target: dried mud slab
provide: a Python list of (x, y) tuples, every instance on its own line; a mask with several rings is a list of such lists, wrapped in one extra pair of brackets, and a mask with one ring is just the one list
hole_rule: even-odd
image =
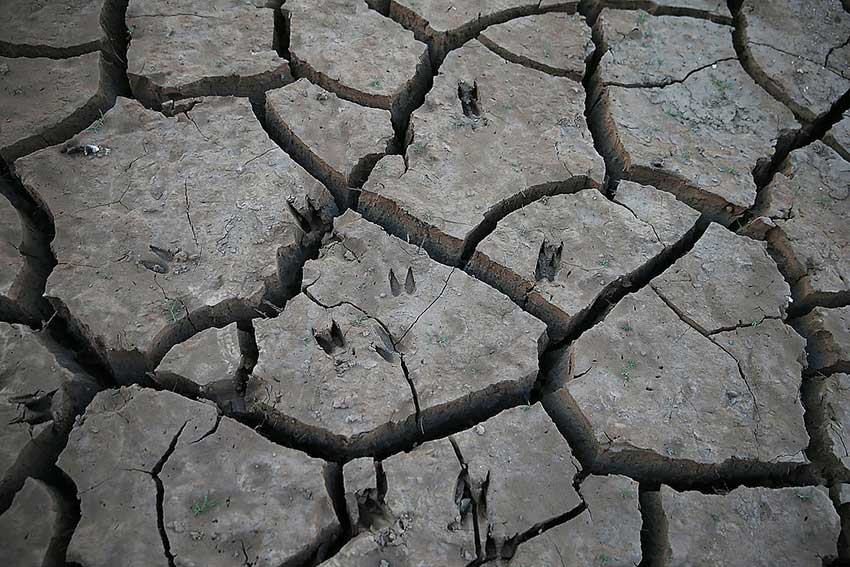
[(776, 175), (766, 189), (766, 209), (760, 213), (773, 219), (780, 230), (768, 232), (768, 239), (782, 258), (785, 271), (793, 285), (794, 297), (801, 303), (829, 305), (833, 301), (840, 301), (850, 295), (850, 229), (846, 220), (850, 212), (850, 186), (848, 180), (850, 165), (831, 149), (818, 141), (809, 146), (792, 152), (788, 159), (788, 167)]
[(259, 96), (267, 90), (285, 85), (292, 80), (287, 62), (275, 52), (274, 12), (258, 3), (235, 0), (217, 0), (201, 3), (190, 0), (130, 0), (126, 13), (126, 24), (132, 38), (127, 55), (128, 76), (133, 93), (146, 106), (159, 108), (165, 101), (200, 96)]
[(23, 235), (20, 217), (17, 212), (4, 197), (0, 197), (0, 267), (0, 318), (9, 319), (16, 310), (15, 300), (18, 293), (15, 284), (25, 266), (25, 258), (20, 252)]
[(317, 177), (340, 188), (360, 186), (371, 168), (388, 150), (394, 139), (390, 113), (386, 110), (364, 107), (340, 98), (305, 79), (300, 79), (294, 83), (266, 94), (266, 113), (268, 122), (274, 136)]
[[(772, 461), (800, 461), (808, 442), (798, 393), (804, 358), (804, 340), (780, 321), (787, 301), (787, 288), (775, 267), (768, 271), (769, 262), (762, 245), (712, 225), (694, 249), (647, 288), (621, 299), (604, 321), (580, 337), (573, 345), (565, 388), (588, 419), (599, 442), (606, 448), (636, 447), (653, 451), (661, 455), (707, 463), (719, 463), (732, 458)], [(727, 240), (736, 244), (730, 251)]]
[(304, 269), (305, 296), (289, 301), (281, 317), (255, 321), (260, 356), (248, 389), (248, 401), (270, 405), (313, 426), (348, 436), (416, 416), (421, 430), (428, 428), (428, 418), (459, 410), (501, 389), (528, 388), (537, 372), (537, 357), (544, 326), (499, 293), (464, 273), (431, 260), (421, 249), (395, 238), (350, 210), (336, 221), (332, 239)]
[(663, 5), (699, 10), (703, 10), (710, 13), (721, 15), (729, 15), (729, 12), (727, 4), (724, 0), (676, 0), (675, 2), (671, 1), (664, 2)]
[[(584, 93), (581, 85), (567, 78), (555, 77), (502, 59), (474, 39), (447, 57), (423, 106), (414, 113), (411, 122), (414, 134), (413, 142), (408, 148), (405, 161), (392, 156), (380, 161), (365, 187), (359, 203), (365, 216), (402, 225), (417, 241), (426, 237), (448, 263), (456, 263), (462, 253), (464, 241), (486, 217), (503, 214), (526, 199), (525, 191), (535, 194), (559, 191), (573, 176), (587, 176), (601, 183), (604, 175), (603, 159), (596, 153), (583, 115)], [(438, 229), (439, 233), (419, 229), (421, 224)], [(575, 177), (576, 184), (584, 183), (584, 177)]]
[[(285, 414), (306, 423), (347, 436), (369, 431), (389, 422), (400, 422), (416, 412), (410, 388), (398, 361), (388, 362), (374, 347), (384, 345), (380, 322), (349, 304), (327, 309), (302, 294), (288, 302), (283, 313), (274, 319), (254, 321), (260, 355), (248, 384), (247, 401), (274, 407)], [(356, 302), (354, 297), (340, 296), (340, 300)]]
[[(25, 326), (0, 323), (0, 425), (0, 480), (7, 479), (25, 447), (42, 432), (45, 426), (56, 426), (58, 421), (65, 421), (67, 417), (64, 412), (68, 394), (63, 388), (83, 378), (73, 370), (62, 366), (56, 356), (39, 335)], [(0, 488), (5, 488), (1, 482)]]
[(70, 0), (63, 2), (51, 2), (44, 0), (3, 0), (0, 5), (4, 25), (0, 33), (0, 54), (11, 57), (70, 57), (98, 50), (108, 42), (101, 26), (102, 18), (108, 18), (118, 2), (114, 0)]
[(50, 561), (64, 561), (50, 546), (58, 513), (51, 493), (42, 482), (29, 478), (22, 489), (16, 494), (11, 507), (0, 516), (0, 546), (4, 551), (5, 561), (10, 565), (25, 567), (41, 565), (57, 564)]
[(807, 2), (782, 0), (771, 2), (745, 2), (741, 10), (746, 20), (746, 46), (754, 62), (766, 76), (766, 80), (776, 84), (790, 101), (813, 116), (825, 112), (850, 86), (850, 45), (847, 41), (850, 27), (850, 16), (836, 0), (819, 0)]
[(840, 152), (842, 156), (846, 161), (850, 162), (850, 117), (846, 117), (834, 125), (830, 132), (835, 138), (837, 147), (835, 147), (836, 151)]
[(67, 560), (93, 567), (112, 565), (115, 557), (121, 557), (127, 565), (168, 565), (160, 530), (162, 522), (158, 518), (159, 473), (164, 463), (176, 449), (197, 439), (212, 429), (216, 422), (216, 410), (213, 406), (190, 401), (175, 394), (132, 387), (106, 391), (97, 395), (71, 433), (67, 446), (60, 456), (58, 466), (68, 474), (76, 484), (81, 507), (81, 517), (68, 548)]
[(394, 456), (380, 463), (388, 487), (385, 498), (378, 491), (377, 512), (361, 516), (362, 530), (328, 565), (374, 566), (385, 560), (391, 565), (465, 565), (476, 558), (475, 527), (477, 523), (481, 556), (498, 565), (544, 565), (558, 555), (592, 563), (604, 554), (618, 565), (640, 561), (640, 520), (636, 483), (624, 477), (592, 477), (582, 482), (579, 494), (573, 484), (577, 472), (568, 445), (539, 405), (511, 409), (454, 437), (456, 450), (445, 439), (428, 443), (406, 455)]
[(66, 59), (0, 57), (0, 104), (4, 109), (4, 117), (0, 126), (0, 157), (9, 164), (20, 157), (50, 145), (61, 143), (95, 122), (114, 103), (117, 71), (103, 59), (102, 55), (96, 52)]
[(768, 319), (783, 319), (790, 300), (790, 290), (773, 260), (768, 254), (764, 243), (734, 234), (713, 222), (693, 249), (651, 283), (654, 290), (669, 304), (705, 334), (713, 334), (723, 330), (733, 330), (739, 327), (755, 326)]
[(304, 265), (305, 296), (291, 301), (278, 319), (255, 321), (260, 355), (248, 392), (249, 400), (271, 405), (307, 423), (345, 436), (417, 415), (420, 429), (427, 428), (427, 417), (460, 410), (495, 389), (528, 382), (536, 374), (538, 350), (545, 327), (498, 292), (458, 270), (436, 263), (417, 247), (391, 236), (350, 210), (336, 221), (333, 236), (317, 259)]
[[(176, 565), (226, 567), (246, 560), (255, 565), (301, 565), (317, 555), (321, 557), (331, 542), (341, 531), (322, 477), (322, 461), (276, 445), (262, 438), (249, 428), (224, 417), (215, 431), (200, 439), (179, 446), (161, 471), (164, 492), (163, 519)], [(230, 464), (222, 466), (222, 457), (237, 452)]]
[(819, 402), (822, 404), (825, 420), (824, 427), (828, 436), (829, 448), (832, 454), (845, 469), (850, 470), (850, 394), (850, 375), (843, 373), (837, 373), (825, 379)]
[(558, 516), (579, 506), (583, 501), (572, 485), (577, 471), (568, 445), (546, 413), (539, 404), (508, 410), (454, 437), (468, 465), (473, 484), (486, 485), (486, 510), (480, 510), (483, 534), (489, 532), (499, 544), (537, 524)]
[(240, 347), (239, 334), (236, 323), (232, 323), (222, 328), (213, 328), (204, 330), (186, 341), (174, 346), (161, 361), (157, 368), (157, 372), (169, 372), (188, 379), (198, 385), (205, 386), (221, 380), (232, 379), (240, 366), (242, 352)]
[(736, 56), (729, 27), (696, 18), (672, 16), (650, 16), (647, 12), (639, 11), (605, 9), (600, 16), (603, 35), (608, 48), (600, 62), (600, 71), (603, 81), (608, 85), (660, 86), (674, 82), (681, 82), (689, 75), (700, 69), (724, 60), (734, 60)]
[(780, 564), (819, 567), (825, 558), (836, 555), (836, 543), (840, 529), (839, 520), (825, 489), (817, 487), (767, 489), (763, 488), (738, 488), (725, 495), (710, 495), (693, 492), (676, 492), (666, 487), (661, 488), (663, 505), (667, 520), (670, 551), (669, 566), (708, 566), (712, 565), (745, 566), (767, 566)]
[(641, 519), (637, 503), (638, 491), (637, 483), (623, 476), (611, 476), (601, 477), (591, 476), (581, 483), (581, 492), (588, 509), (579, 517), (536, 536), (520, 546), (512, 559), (500, 564), (515, 567), (531, 565), (558, 565), (568, 557), (578, 558), (583, 565), (628, 565), (639, 564), (641, 557), (640, 537)]
[[(640, 545), (641, 518), (638, 506), (637, 483), (624, 477), (590, 477), (582, 482), (577, 493), (573, 484), (577, 470), (569, 447), (540, 405), (536, 404), (506, 411), (456, 436), (474, 486), (486, 486), (486, 508), (481, 514), (481, 531), (491, 535), (503, 558), (518, 550), (509, 565), (546, 565), (553, 556), (574, 557), (577, 564), (592, 564), (604, 555), (613, 565), (639, 563), (641, 554)], [(540, 524), (554, 522), (553, 533), (538, 534)], [(515, 548), (516, 541), (534, 534), (533, 538)]]
[(560, 312), (555, 318), (572, 317), (588, 308), (598, 296), (616, 280), (622, 280), (649, 262), (666, 248), (673, 245), (694, 227), (699, 214), (670, 195), (645, 186), (624, 182), (618, 190), (617, 199), (621, 204), (611, 202), (596, 190), (585, 190), (574, 194), (545, 197), (501, 219), (495, 230), (480, 243), (477, 250), (491, 261), (510, 270), (511, 274), (498, 274), (490, 262), (477, 254), (470, 263), (470, 272), (486, 282), (493, 279), (516, 280), (517, 284), (505, 283), (506, 290), (512, 297), (530, 294), (529, 300), (533, 302), (545, 301)]
[(54, 215), (57, 235), (52, 246), (58, 261), (45, 290), (65, 317), (71, 317), (80, 332), (96, 342), (98, 352), (120, 380), (131, 379), (156, 365), (171, 345), (210, 325), (211, 319), (228, 321), (256, 316), (255, 309), (267, 294), (279, 293), (289, 267), (278, 263), (278, 255), (298, 246), (303, 231), (287, 207), (295, 207), (303, 218), (313, 218), (330, 203), (330, 194), (266, 136), (245, 99), (207, 98), (189, 113), (171, 119), (122, 98), (97, 130), (87, 130), (74, 148), (90, 149), (94, 155), (72, 155), (71, 150), (53, 147), (16, 162), (16, 171), (26, 188), (45, 202)]
[(473, 521), (469, 511), (469, 499), (462, 505), (465, 513), (461, 513), (462, 500), (458, 498), (458, 486), (462, 468), (448, 439), (440, 439), (423, 445), (408, 453), (401, 453), (381, 462), (386, 478), (388, 492), (380, 497), (378, 508), (370, 519), (371, 525), (350, 541), (330, 560), (322, 564), (323, 567), (371, 567), (388, 564), (394, 567), (413, 567), (421, 565), (444, 565), (448, 567), (463, 567), (476, 558), (476, 550)]
[(668, 187), (715, 213), (735, 216), (754, 203), (757, 188), (749, 172), (758, 159), (770, 154), (781, 130), (796, 125), (792, 113), (761, 89), (734, 60), (729, 27), (686, 18), (649, 17), (635, 28), (636, 14), (606, 10), (601, 16), (610, 51), (602, 57), (600, 79), (610, 85), (607, 90), (609, 116), (602, 125), (616, 141), (613, 151), (619, 153), (627, 175), (637, 180), (667, 179), (671, 173), (675, 187)]
[(816, 307), (810, 312), (794, 321), (794, 325), (803, 336), (807, 337), (807, 348), (809, 369), (824, 374), (829, 374), (833, 372), (850, 372), (850, 307), (831, 309)]
[(512, 19), (502, 24), (490, 26), (477, 39), (487, 47), (507, 60), (557, 76), (564, 76), (580, 82), (584, 74), (586, 61), (594, 47), (591, 38), (591, 30), (582, 14), (549, 13)]
[[(321, 462), (271, 444), (227, 418), (219, 418), (213, 406), (188, 400), (175, 394), (131, 387), (99, 393), (73, 432), (58, 464), (75, 481), (81, 501), (81, 518), (68, 550), (68, 560), (91, 566), (111, 565), (119, 555), (129, 565), (227, 565), (244, 560), (243, 549), (256, 564), (278, 565), (307, 556), (338, 526), (321, 478)], [(236, 450), (239, 455), (233, 466), (221, 467), (221, 455)], [(288, 529), (275, 525), (282, 520)]]
[(288, 55), (296, 77), (304, 77), (343, 98), (365, 106), (389, 109), (395, 104), (408, 102), (399, 99), (400, 95), (409, 96), (408, 90), (415, 82), (425, 80), (417, 75), (417, 70), (430, 71), (426, 45), (414, 39), (414, 35), (393, 21), (370, 9), (365, 2), (354, 0), (288, 0), (282, 10), (288, 37)]

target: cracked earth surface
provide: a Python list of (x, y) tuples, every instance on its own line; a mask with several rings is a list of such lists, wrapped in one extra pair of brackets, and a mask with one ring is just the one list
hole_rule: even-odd
[(8, 565), (60, 567), (350, 567), (850, 565), (850, 40), (850, 2), (837, 0), (544, 0), (162, 0), (0, 0), (0, 551)]

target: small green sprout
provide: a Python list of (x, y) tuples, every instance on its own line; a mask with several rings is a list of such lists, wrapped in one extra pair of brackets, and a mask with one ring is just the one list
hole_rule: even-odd
[(103, 114), (102, 110), (98, 110), (100, 116), (94, 121), (90, 127), (91, 130), (96, 132), (102, 128), (104, 124), (105, 118), (104, 114)]
[(370, 87), (375, 88), (380, 88), (381, 84), (380, 80), (376, 79), (374, 79), (369, 83)]
[(178, 301), (173, 299), (169, 299), (166, 305), (166, 309), (172, 321), (172, 323), (176, 323), (178, 321), (181, 310), (181, 303)]
[(197, 517), (205, 513), (218, 504), (216, 502), (210, 501), (208, 495), (205, 495), (202, 499), (195, 501), (192, 505), (192, 512), (195, 517)]
[(734, 86), (734, 82), (730, 80), (724, 80), (713, 77), (710, 79), (713, 86), (720, 91), (721, 96), (726, 97), (726, 91), (730, 89)]
[(621, 376), (624, 381), (624, 386), (631, 379), (631, 375), (633, 371), (637, 369), (637, 362), (633, 360), (628, 360), (621, 371)]
[(637, 22), (640, 26), (641, 25), (647, 22), (649, 17), (649, 15), (646, 11), (640, 10), (638, 11)]

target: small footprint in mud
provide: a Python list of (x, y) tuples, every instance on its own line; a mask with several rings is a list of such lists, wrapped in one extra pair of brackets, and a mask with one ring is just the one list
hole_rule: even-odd
[(158, 274), (164, 274), (169, 272), (169, 263), (174, 260), (174, 254), (170, 251), (153, 245), (149, 245), (149, 249), (154, 254), (140, 260), (139, 263), (144, 267)]
[(326, 354), (332, 355), (337, 350), (345, 346), (344, 336), (339, 326), (336, 321), (332, 319), (329, 327), (317, 331), (314, 327), (312, 330), (313, 335), (316, 341)]
[(561, 257), (563, 250), (563, 242), (556, 246), (544, 239), (539, 250), (535, 274), (535, 280), (539, 281), (546, 279), (552, 282), (560, 269)]
[(409, 267), (405, 279), (403, 289), (402, 285), (396, 276), (392, 268), (389, 271), (389, 283), (391, 292), (394, 297), (398, 297), (402, 293), (402, 289), (409, 295), (412, 295), (416, 290), (416, 284), (412, 269), (413, 268)]

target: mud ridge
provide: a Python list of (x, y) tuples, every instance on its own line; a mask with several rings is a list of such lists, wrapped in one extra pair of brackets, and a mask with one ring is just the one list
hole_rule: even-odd
[(567, 78), (576, 82), (581, 82), (583, 75), (577, 73), (571, 70), (558, 68), (512, 52), (485, 36), (481, 35), (476, 39), (491, 51), (506, 61), (545, 73), (552, 76)]
[[(44, 57), (62, 59), (100, 51), (99, 64), (99, 81), (97, 93), (82, 106), (59, 122), (7, 148), (4, 158), (6, 162), (5, 169), (16, 159), (52, 145), (64, 142), (88, 127), (113, 106), (117, 96), (130, 96), (130, 90), (126, 75), (127, 29), (123, 19), (129, 0), (106, 0), (103, 4), (101, 14), (101, 27), (104, 33), (104, 38), (98, 42), (72, 48), (67, 53), (62, 49), (39, 46), (26, 47), (0, 43), (0, 54), (12, 57)], [(24, 49), (23, 53), (10, 55), (16, 49)], [(5, 47), (13, 51), (4, 51)]]
[(145, 76), (128, 73), (129, 84), (135, 98), (147, 108), (160, 111), (169, 103), (205, 96), (227, 96), (244, 97), (253, 100), (263, 97), (267, 91), (283, 87), (294, 81), (284, 61), (280, 68), (251, 76), (241, 76), (233, 75), (205, 77), (196, 81), (176, 87), (166, 87), (158, 85)]
[(719, 24), (729, 26), (733, 26), (733, 17), (718, 14), (705, 10), (682, 6), (660, 5), (648, 0), (601, 0), (602, 7), (625, 10), (642, 10), (654, 16), (680, 16), (706, 20)]
[[(355, 210), (368, 220), (380, 226), (388, 233), (407, 242), (419, 245), (433, 259), (447, 266), (460, 268), (502, 292), (511, 285), (500, 282), (502, 278), (487, 278), (487, 269), (473, 269), (471, 264), (490, 261), (476, 252), (476, 246), (495, 230), (499, 221), (510, 214), (544, 197), (573, 193), (586, 189), (599, 189), (598, 183), (593, 179), (580, 175), (557, 181), (538, 184), (510, 196), (492, 206), (483, 216), (482, 220), (461, 240), (448, 234), (408, 213), (393, 200), (370, 191), (361, 191)], [(512, 298), (518, 305), (524, 306), (523, 301)]]
[(721, 197), (694, 186), (685, 178), (669, 171), (640, 165), (632, 167), (624, 174), (624, 179), (646, 185), (651, 185), (657, 189), (671, 194), (679, 201), (704, 214), (710, 220), (726, 227), (735, 226), (734, 222), (746, 213), (742, 207), (731, 204)]
[(557, 339), (565, 335), (574, 317), (548, 301), (534, 289), (534, 283), (512, 270), (493, 261), (484, 253), (475, 251), (463, 271), (492, 287), (506, 296), (523, 310), (546, 323), (548, 336)]
[(313, 68), (309, 63), (298, 58), (290, 52), (291, 34), (291, 13), (284, 7), (275, 10), (275, 37), (274, 46), (280, 56), (288, 61), (293, 80), (304, 78), (327, 91), (335, 94), (342, 99), (366, 107), (390, 110), (394, 97), (386, 95), (372, 95), (346, 85)]
[(460, 252), (463, 247), (463, 240), (447, 235), (432, 225), (415, 217), (407, 212), (393, 200), (373, 192), (363, 190), (359, 194), (355, 210), (367, 220), (379, 226), (389, 234), (407, 242), (419, 246), (427, 252), (430, 257), (438, 262), (451, 267), (458, 267)]
[(801, 125), (798, 129), (781, 133), (775, 145), (773, 155), (760, 159), (753, 169), (753, 176), (757, 189), (757, 199), (755, 205), (748, 210), (743, 220), (742, 225), (752, 219), (751, 212), (763, 206), (762, 189), (768, 185), (785, 160), (792, 151), (808, 145), (817, 140), (823, 140), (847, 160), (847, 151), (828, 132), (832, 126), (841, 120), (843, 113), (850, 109), (850, 89), (831, 105), (830, 109), (819, 115), (797, 103), (785, 92), (783, 88), (764, 71), (753, 57), (749, 47), (748, 23), (743, 11), (743, 0), (728, 0), (728, 7), (733, 16), (733, 45), (741, 65), (754, 82), (775, 99), (789, 109)]
[(800, 400), (804, 408), (804, 421), (810, 440), (805, 452), (807, 456), (830, 482), (839, 482), (849, 480), (850, 472), (845, 469), (840, 461), (832, 451), (833, 445), (828, 431), (830, 419), (827, 413), (825, 398), (826, 377), (821, 375), (803, 377), (800, 393)]

